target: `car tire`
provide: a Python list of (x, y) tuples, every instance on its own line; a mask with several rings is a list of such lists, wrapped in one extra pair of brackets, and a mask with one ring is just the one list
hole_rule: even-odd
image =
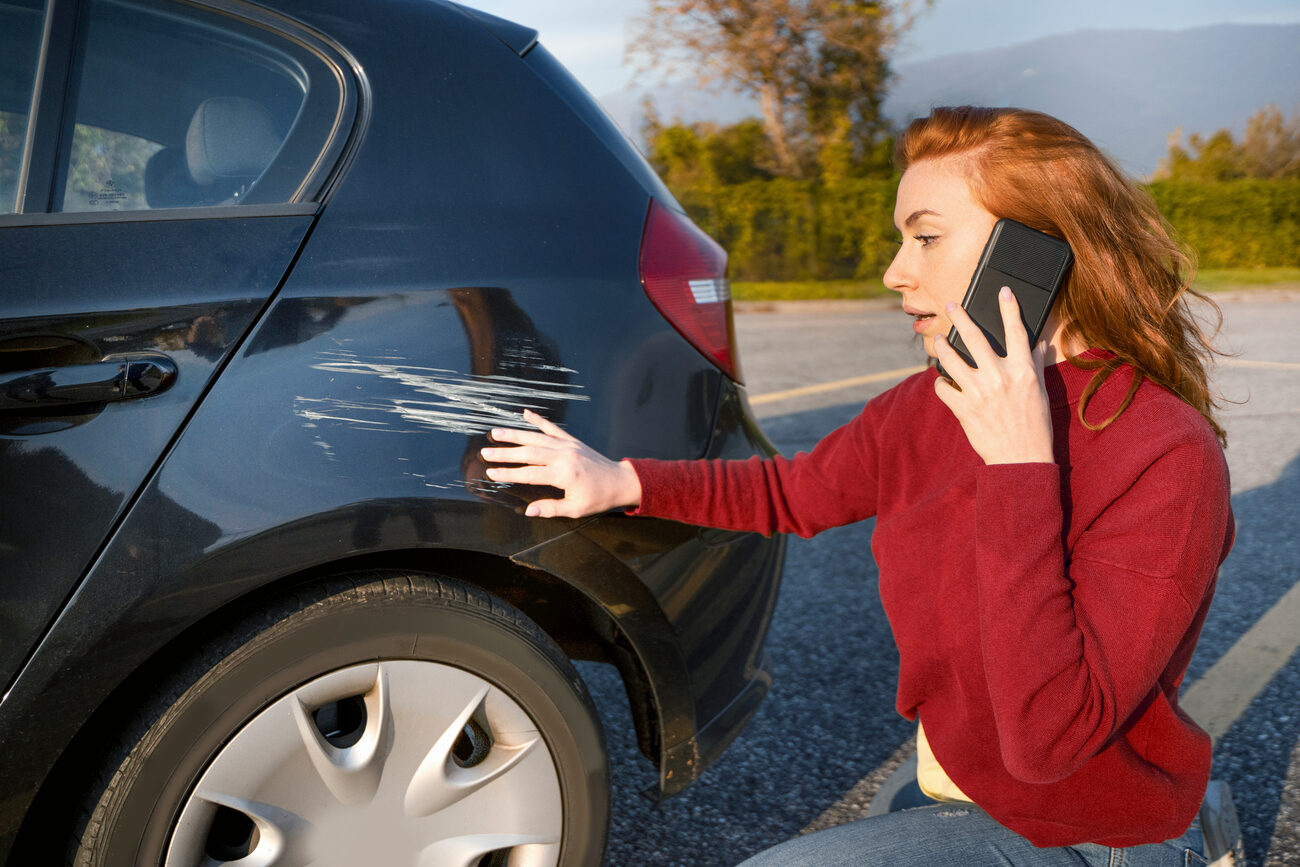
[(355, 573), (277, 601), (250, 614), (183, 665), (137, 719), (103, 769), (103, 784), (90, 794), (71, 860), (78, 866), (237, 864), (241, 867), (276, 864), (551, 865), (582, 867), (600, 864), (608, 825), (610, 784), (603, 735), (590, 698), (576, 671), (552, 640), (515, 608), (474, 587), (441, 577), (383, 572)]

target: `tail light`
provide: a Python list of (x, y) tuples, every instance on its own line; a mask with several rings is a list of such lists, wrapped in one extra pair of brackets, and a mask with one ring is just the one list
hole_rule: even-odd
[(729, 281), (726, 276), (727, 254), (722, 248), (684, 215), (660, 204), (652, 198), (643, 235), (640, 257), (640, 275), (645, 292), (660, 312), (689, 342), (734, 380), (741, 381), (735, 345)]

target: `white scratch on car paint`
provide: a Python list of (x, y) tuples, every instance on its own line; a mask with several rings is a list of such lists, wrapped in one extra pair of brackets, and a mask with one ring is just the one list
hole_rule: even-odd
[(530, 347), (526, 349), (506, 349), (501, 354), (501, 359), (506, 362), (515, 362), (539, 371), (544, 371), (576, 374), (577, 370), (559, 365), (538, 363), (538, 353)]
[(327, 459), (331, 461), (337, 461), (337, 456), (331, 445), (318, 437), (314, 441), (314, 445), (321, 448)]
[(426, 473), (402, 472), (403, 476), (423, 480), (425, 487), (442, 490), (464, 489), (473, 492), (493, 492), (503, 490), (511, 486), (507, 484), (483, 478), (459, 479), (451, 479), (444, 482), (430, 482)]
[(511, 486), (507, 484), (485, 479), (469, 479), (465, 480), (450, 480), (444, 483), (425, 482), (424, 486), (430, 488), (444, 490), (462, 489), (477, 493), (490, 493), (504, 490)]
[[(347, 377), (374, 378), (398, 385), (397, 392), (354, 398), (296, 396), (293, 411), (309, 425), (327, 421), (359, 429), (401, 433), (418, 433), (430, 429), (469, 435), (485, 434), (494, 427), (530, 427), (522, 418), (522, 409), (544, 410), (558, 401), (589, 401), (591, 396), (578, 392), (584, 387), (566, 382), (550, 382), (503, 375), (471, 375), (449, 370), (400, 364), (401, 358), (361, 359), (348, 350), (321, 354), (322, 361), (312, 368)], [(546, 365), (545, 371), (577, 373), (567, 368)], [(356, 389), (370, 393), (363, 380), (353, 383)]]

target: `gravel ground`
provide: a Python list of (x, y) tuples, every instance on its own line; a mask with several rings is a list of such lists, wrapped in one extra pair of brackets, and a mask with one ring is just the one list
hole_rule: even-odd
[[(635, 749), (627, 705), (616, 675), (604, 665), (582, 665), (606, 724), (614, 767), (615, 804), (606, 864), (616, 867), (729, 865), (800, 832), (858, 818), (887, 774), (913, 750), (911, 726), (892, 711), (897, 660), (875, 589), (876, 573), (869, 551), (871, 522), (826, 532), (813, 540), (791, 539), (785, 579), (769, 639), (775, 678), (773, 691), (751, 724), (720, 761), (686, 792), (660, 805), (641, 794), (655, 783), (654, 771)], [(1240, 402), (1225, 409), (1239, 539), (1220, 576), (1218, 595), (1188, 677), (1189, 684), (1206, 672), (1300, 577), (1300, 375), (1291, 368), (1259, 369), (1241, 365), (1220, 368), (1217, 378), (1227, 398)], [(1300, 652), (1295, 653), (1216, 744), (1214, 774), (1232, 785), (1250, 866), (1300, 867)], [(738, 317), (743, 362), (752, 396), (919, 363), (918, 350), (888, 303), (781, 308), (778, 313), (744, 313)], [(1300, 325), (1300, 305), (1279, 294), (1254, 293), (1223, 300), (1226, 339), (1242, 360), (1300, 363), (1300, 353), (1291, 337)], [(811, 447), (820, 436), (851, 418), (865, 400), (893, 383), (883, 381), (841, 391), (755, 405), (766, 431), (786, 454)]]

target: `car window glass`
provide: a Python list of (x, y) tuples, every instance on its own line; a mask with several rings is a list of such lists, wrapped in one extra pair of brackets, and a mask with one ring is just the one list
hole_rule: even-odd
[(63, 211), (136, 210), (150, 207), (145, 195), (144, 171), (150, 159), (163, 148), (162, 144), (125, 133), (80, 123), (75, 126), (70, 165), (66, 184)]
[(14, 213), (17, 209), (17, 197), (30, 109), (32, 103), (42, 36), (45, 6), (44, 0), (0, 0), (0, 213)]
[(268, 199), (254, 194), (262, 186), (278, 190), (272, 201), (285, 201), (304, 179), (302, 161), (276, 159), (295, 130), (310, 86), (308, 70), (272, 33), (231, 18), (169, 3), (94, 0), (80, 69), (72, 140), (55, 197), (61, 211), (110, 211), (186, 207), (231, 206)]

